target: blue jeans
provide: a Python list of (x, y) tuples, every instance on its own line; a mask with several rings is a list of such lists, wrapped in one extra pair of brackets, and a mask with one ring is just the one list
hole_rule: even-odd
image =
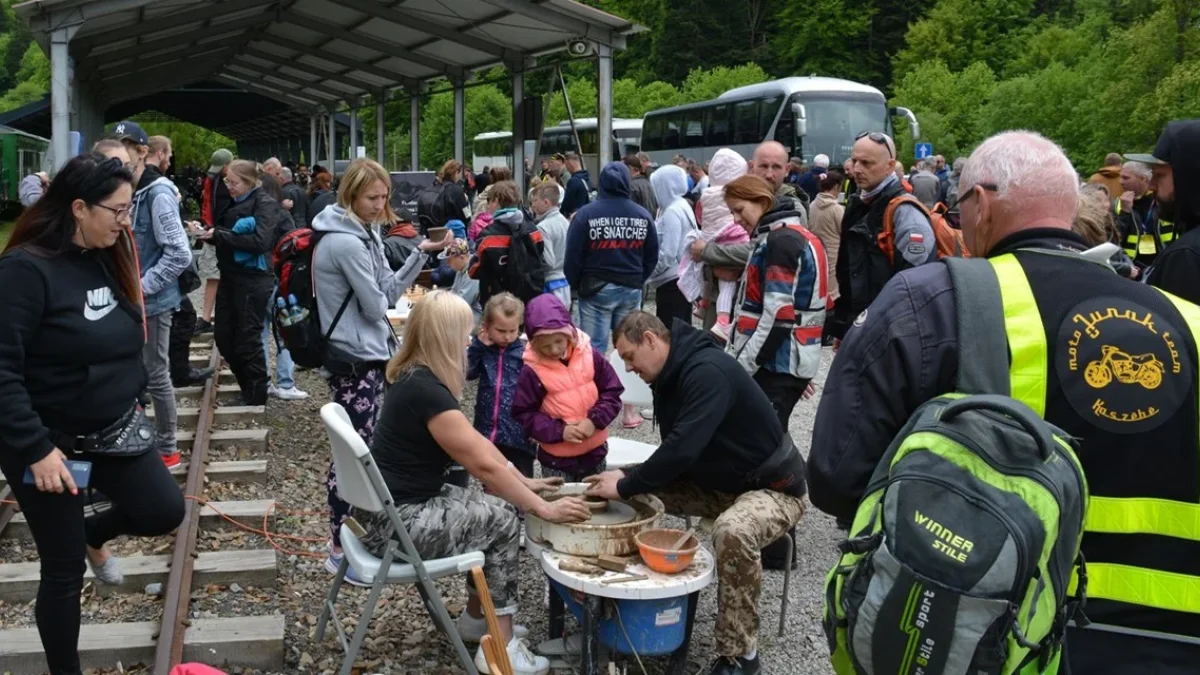
[(627, 314), (640, 309), (643, 292), (641, 288), (633, 288), (607, 283), (595, 294), (579, 300), (579, 309), (580, 327), (590, 338), (593, 349), (607, 355), (611, 333)]
[[(294, 365), (289, 352), (280, 341), (276, 343), (278, 353), (276, 359), (275, 378), (277, 387), (281, 389), (289, 389), (294, 387)], [(267, 372), (270, 373), (270, 344), (273, 339), (272, 320), (277, 310), (276, 303), (277, 288), (272, 294), (268, 303), (268, 309), (264, 323), (262, 334), (263, 348), (267, 363)]]

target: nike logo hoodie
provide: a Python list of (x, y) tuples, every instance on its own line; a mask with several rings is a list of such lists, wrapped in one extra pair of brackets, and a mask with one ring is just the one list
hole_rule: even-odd
[(60, 254), (44, 258), (26, 250), (14, 250), (0, 257), (0, 288), (20, 290), (0, 294), (0, 411), (0, 456), (5, 463), (19, 461), (27, 465), (40, 460), (55, 447), (47, 438), (48, 428), (77, 436), (95, 432), (113, 423), (128, 411), (148, 382), (141, 355), (145, 340), (141, 307), (120, 295), (107, 251), (83, 250), (73, 246)]

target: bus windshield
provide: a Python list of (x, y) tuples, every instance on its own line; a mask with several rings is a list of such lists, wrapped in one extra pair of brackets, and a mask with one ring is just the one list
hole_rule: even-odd
[(839, 167), (851, 154), (855, 138), (864, 131), (881, 131), (891, 134), (888, 106), (884, 100), (849, 99), (839, 98), (802, 98), (798, 100), (805, 106), (807, 122), (807, 134), (802, 140), (802, 158), (809, 164), (817, 154), (825, 154), (830, 157), (832, 167)]

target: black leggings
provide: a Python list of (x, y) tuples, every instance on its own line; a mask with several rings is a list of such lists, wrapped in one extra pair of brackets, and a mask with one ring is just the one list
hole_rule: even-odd
[(214, 319), (214, 338), (218, 349), (237, 380), (244, 400), (250, 405), (265, 405), (267, 401), (268, 375), (261, 336), (269, 299), (274, 290), (274, 277), (265, 275), (225, 274), (222, 279), (217, 291)]
[(685, 297), (679, 288), (676, 279), (660, 285), (655, 291), (656, 315), (670, 330), (674, 319), (678, 319), (691, 326), (693, 308), (691, 303)]
[(800, 399), (810, 380), (801, 379), (785, 374), (777, 373), (761, 368), (755, 372), (753, 378), (760, 387), (770, 401), (782, 426), (784, 433), (788, 433), (789, 421), (794, 408)]
[(184, 295), (181, 301), (180, 308), (173, 313), (169, 342), (169, 354), (170, 374), (173, 381), (179, 383), (187, 381), (191, 373), (190, 358), (190, 342), (196, 327), (197, 319), (197, 314), (188, 296)]
[(147, 452), (135, 457), (117, 457), (82, 454), (70, 458), (93, 462), (89, 485), (112, 499), (111, 506), (88, 518), (84, 517), (86, 490), (76, 495), (42, 492), (23, 482), (26, 465), (9, 454), (0, 463), (0, 467), (12, 488), (32, 534), (41, 563), (35, 617), (51, 675), (79, 675), (81, 671), (77, 648), (80, 623), (80, 599), (85, 569), (85, 545), (96, 549), (120, 535), (159, 536), (177, 528), (184, 516), (184, 502), (181, 491), (157, 452)]

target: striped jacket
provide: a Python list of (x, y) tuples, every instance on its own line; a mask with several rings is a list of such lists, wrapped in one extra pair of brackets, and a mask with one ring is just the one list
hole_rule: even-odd
[(755, 232), (754, 247), (741, 281), (733, 321), (734, 331), (727, 349), (751, 375), (760, 368), (808, 380), (817, 375), (821, 356), (822, 335), (826, 311), (829, 305), (827, 288), (828, 262), (821, 241), (800, 223), (799, 214), (783, 205), (764, 215)]

